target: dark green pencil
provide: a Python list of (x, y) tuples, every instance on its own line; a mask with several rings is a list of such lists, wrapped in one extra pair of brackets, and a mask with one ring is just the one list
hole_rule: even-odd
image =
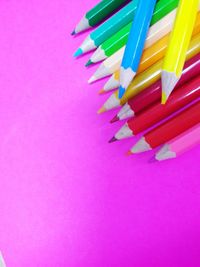
[(101, 22), (114, 12), (117, 9), (124, 4), (125, 4), (131, 1), (129, 0), (102, 0), (95, 6), (85, 14), (85, 15), (77, 25), (75, 29), (72, 33), (72, 35), (74, 35), (83, 31), (91, 27), (93, 27), (100, 23)]

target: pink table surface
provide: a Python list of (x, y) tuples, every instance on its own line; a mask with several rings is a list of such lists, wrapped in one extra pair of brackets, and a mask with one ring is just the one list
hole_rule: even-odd
[(109, 145), (107, 141), (122, 124), (109, 125), (108, 121), (116, 112), (112, 112), (99, 116), (96, 111), (108, 96), (98, 96), (97, 91), (103, 86), (103, 81), (90, 86), (86, 82), (96, 67), (86, 70), (83, 66), (89, 55), (76, 60), (71, 55), (87, 34), (74, 38), (69, 34), (84, 12), (97, 2), (94, 0), (82, 1), (54, 0), (0, 0), (0, 186), (0, 247), (8, 267), (147, 267), (167, 266), (174, 267), (200, 267), (200, 147), (196, 148), (175, 160), (161, 163), (147, 163), (154, 153), (127, 157), (123, 155), (135, 141), (135, 138)]

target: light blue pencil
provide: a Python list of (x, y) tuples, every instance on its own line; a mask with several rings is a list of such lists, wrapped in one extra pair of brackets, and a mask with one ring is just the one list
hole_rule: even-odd
[(143, 50), (148, 31), (156, 2), (156, 0), (139, 0), (137, 8), (131, 29), (126, 46), (120, 70), (120, 81), (119, 94), (119, 98), (122, 98), (126, 90), (136, 74), (139, 65)]

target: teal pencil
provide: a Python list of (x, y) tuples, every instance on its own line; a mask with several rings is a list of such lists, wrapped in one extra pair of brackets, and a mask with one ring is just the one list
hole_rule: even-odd
[(133, 0), (110, 18), (101, 25), (90, 34), (84, 41), (75, 53), (74, 56), (77, 57), (83, 54), (96, 48), (97, 47), (115, 33), (132, 20), (134, 16), (135, 12), (137, 8), (138, 0)]

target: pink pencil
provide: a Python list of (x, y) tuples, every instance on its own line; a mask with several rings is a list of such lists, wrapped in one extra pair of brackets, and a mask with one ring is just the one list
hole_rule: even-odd
[(189, 150), (200, 143), (200, 123), (195, 126), (182, 134), (173, 139), (167, 143), (157, 152), (155, 157), (158, 161), (162, 161), (168, 159), (175, 158), (180, 155)]

